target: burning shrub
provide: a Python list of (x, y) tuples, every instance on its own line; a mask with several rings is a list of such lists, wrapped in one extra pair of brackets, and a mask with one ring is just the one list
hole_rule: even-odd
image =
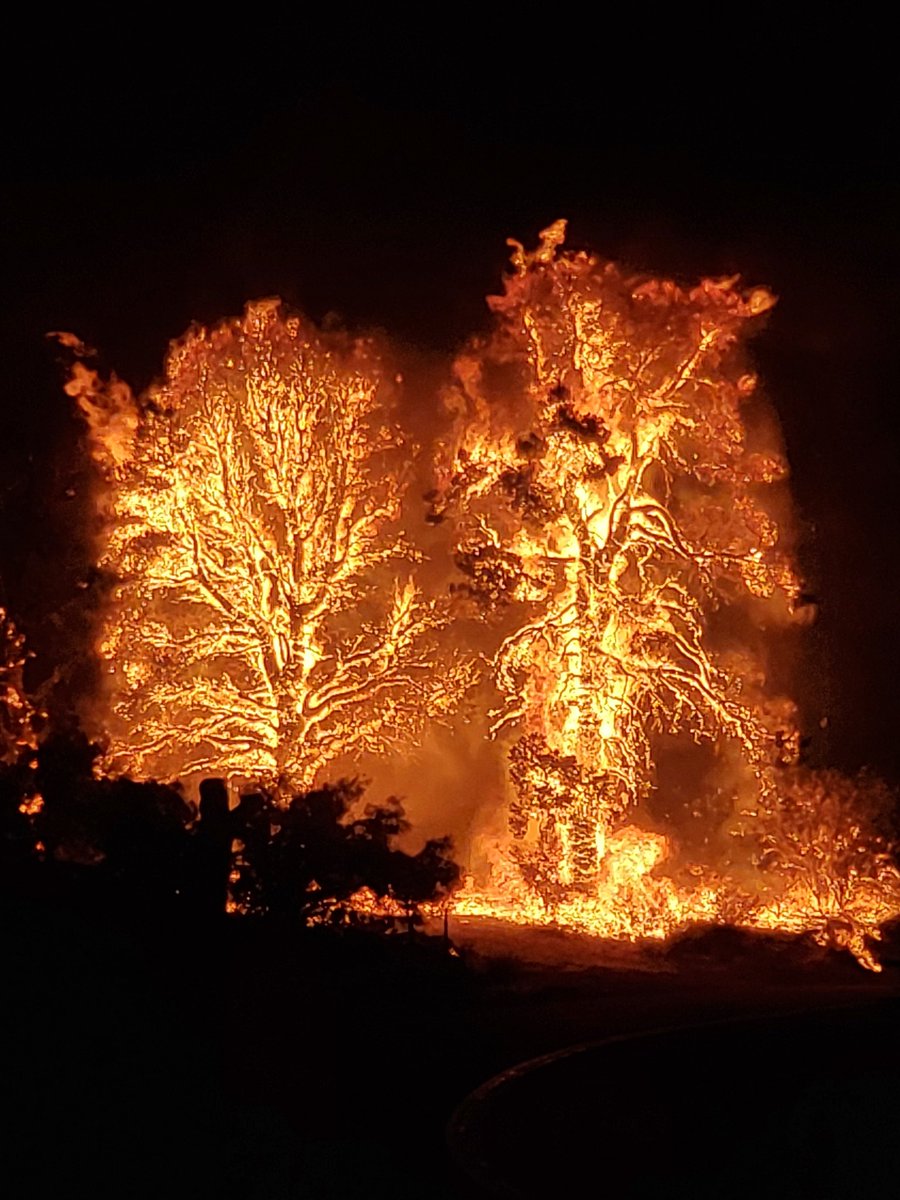
[(896, 859), (896, 795), (883, 781), (865, 772), (851, 778), (837, 771), (795, 768), (780, 774), (777, 803), (772, 803), (764, 818), (762, 867), (783, 882), (783, 891), (773, 907), (774, 918), (784, 923), (814, 929), (821, 943), (847, 948), (870, 967), (875, 965), (865, 939), (878, 936), (878, 927), (900, 908), (900, 874)]

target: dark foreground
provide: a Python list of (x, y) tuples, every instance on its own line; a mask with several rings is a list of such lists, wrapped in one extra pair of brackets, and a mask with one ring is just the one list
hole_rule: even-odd
[[(414, 1198), (425, 1200), (490, 1195), (778, 1195), (785, 1180), (795, 1195), (865, 1195), (861, 1162), (897, 1180), (892, 1147), (898, 1118), (900, 971), (871, 976), (840, 956), (826, 958), (802, 943), (748, 939), (726, 931), (684, 941), (664, 955), (612, 955), (594, 942), (473, 922), (451, 930), (462, 953), (448, 956), (438, 939), (313, 936), (236, 919), (189, 927), (121, 914), (103, 921), (42, 902), (17, 903), (2, 915), (3, 1058), (7, 1098), (1, 1187), (12, 1196)], [(618, 1043), (568, 1056), (464, 1100), (489, 1079), (523, 1061), (583, 1043), (690, 1024), (700, 1032)]]
[(448, 1138), (457, 1157), (467, 1168), (473, 1195), (535, 1198), (597, 1194), (624, 1197), (791, 1197), (840, 1198), (896, 1195), (900, 1184), (900, 1155), (896, 1138), (900, 1115), (900, 1043), (896, 1032), (898, 1009), (895, 1003), (783, 1016), (768, 1016), (628, 1037), (574, 1048), (504, 1072), (468, 1098), (453, 1116)]

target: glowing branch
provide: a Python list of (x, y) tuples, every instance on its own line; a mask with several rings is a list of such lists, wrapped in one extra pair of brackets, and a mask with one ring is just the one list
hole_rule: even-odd
[(403, 438), (390, 416), (388, 390), (372, 343), (322, 335), (267, 302), (249, 306), (242, 318), (209, 331), (196, 329), (170, 350), (165, 380), (138, 401), (120, 383), (106, 384), (78, 365), (69, 389), (88, 418), (96, 457), (106, 475), (107, 537), (101, 563), (118, 581), (99, 650), (108, 665), (111, 716), (107, 724), (109, 769), (169, 777), (213, 770), (306, 786), (334, 756), (411, 737), (429, 716), (447, 713), (472, 680), (472, 669), (455, 657), (449, 671), (434, 671), (435, 638), (446, 619), (436, 602), (422, 596), (413, 579), (385, 595), (384, 572), (417, 560), (398, 527), (404, 479)]

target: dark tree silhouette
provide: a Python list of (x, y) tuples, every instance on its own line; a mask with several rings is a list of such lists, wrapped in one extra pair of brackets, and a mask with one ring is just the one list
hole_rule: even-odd
[(449, 837), (429, 840), (416, 855), (396, 848), (396, 839), (410, 828), (400, 801), (393, 797), (376, 804), (364, 804), (364, 783), (346, 779), (294, 796), (285, 807), (282, 798), (262, 791), (244, 794), (231, 812), (225, 780), (212, 777), (201, 782), (199, 807), (187, 802), (178, 785), (96, 777), (99, 748), (74, 726), (48, 733), (36, 753), (36, 761), (0, 766), (0, 848), (7, 890), (37, 871), (54, 893), (91, 898), (91, 902), (127, 913), (168, 912), (209, 922), (222, 916), (228, 908), (239, 914), (265, 916), (297, 925), (366, 925), (390, 929), (402, 918), (411, 934), (419, 921), (420, 906), (447, 898), (460, 877)]
[(232, 823), (229, 811), (227, 783), (221, 778), (207, 778), (200, 783), (199, 818), (193, 837), (192, 873), (190, 883), (191, 893), (199, 912), (213, 919), (226, 911), (232, 848)]
[(92, 867), (98, 883), (104, 883), (144, 906), (176, 904), (190, 892), (189, 878), (192, 873), (190, 826), (196, 814), (178, 788), (151, 781), (96, 778), (93, 769), (100, 750), (79, 731), (70, 728), (49, 736), (39, 749), (35, 779), (44, 803), (32, 821), (48, 862), (76, 873)]
[(419, 907), (423, 904), (447, 898), (460, 880), (460, 867), (451, 859), (452, 843), (449, 837), (428, 840), (416, 855), (409, 855), (395, 851), (392, 857), (392, 876), (388, 893), (401, 903), (405, 910), (408, 930), (411, 935), (418, 917)]
[(372, 916), (348, 903), (360, 889), (368, 889), (377, 896), (398, 901), (403, 906), (411, 930), (419, 905), (446, 896), (459, 879), (459, 868), (450, 858), (451, 843), (448, 838), (430, 840), (416, 856), (394, 848), (394, 839), (409, 828), (400, 801), (395, 798), (366, 806), (362, 815), (353, 819), (352, 812), (360, 806), (365, 786), (357, 780), (342, 780), (294, 797), (286, 809), (279, 808), (269, 796), (257, 793), (242, 798), (234, 813), (234, 835), (238, 845), (232, 894), (243, 911), (269, 914), (306, 923), (355, 924)]

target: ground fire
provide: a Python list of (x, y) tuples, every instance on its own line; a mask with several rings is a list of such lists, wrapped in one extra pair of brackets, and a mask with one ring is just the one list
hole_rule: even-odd
[[(107, 771), (168, 779), (225, 771), (236, 781), (309, 787), (339, 761), (413, 754), (417, 737), (435, 721), (468, 720), (494, 741), (505, 782), (474, 838), (466, 885), (454, 901), (458, 913), (566, 926), (614, 938), (663, 938), (696, 921), (811, 932), (875, 967), (868, 941), (900, 906), (900, 882), (885, 824), (893, 798), (876, 783), (801, 769), (796, 707), (768, 683), (767, 638), (806, 616), (782, 518), (787, 512), (786, 465), (742, 345), (775, 299), (734, 279), (704, 280), (694, 288), (634, 276), (592, 255), (562, 250), (565, 224), (558, 221), (531, 254), (516, 244), (504, 295), (491, 299), (495, 327), (460, 352), (442, 400), (446, 421), (430, 447), (413, 446), (391, 397), (402, 386), (372, 342), (324, 332), (266, 300), (213, 330), (196, 329), (171, 347), (164, 380), (141, 397), (86, 365), (84, 348), (66, 388), (85, 416), (99, 473), (104, 532), (99, 564), (111, 580), (98, 652), (106, 667), (100, 722)], [(423, 569), (428, 521), (446, 531), (442, 589)], [(686, 763), (687, 815), (665, 800), (672, 761)], [(419, 512), (411, 484), (425, 473), (434, 484)]]

